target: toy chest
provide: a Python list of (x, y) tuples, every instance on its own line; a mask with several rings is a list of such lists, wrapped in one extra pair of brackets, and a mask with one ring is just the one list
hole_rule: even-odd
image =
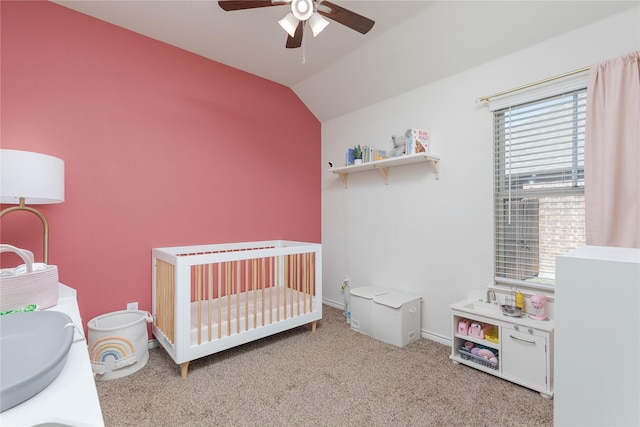
[(351, 328), (354, 330), (369, 336), (373, 336), (373, 328), (372, 321), (373, 313), (374, 297), (392, 292), (389, 290), (374, 286), (365, 286), (352, 289), (350, 290), (351, 298)]
[(420, 338), (421, 312), (421, 296), (394, 292), (377, 295), (373, 298), (373, 309), (372, 313), (373, 325), (373, 337), (391, 344), (402, 347)]

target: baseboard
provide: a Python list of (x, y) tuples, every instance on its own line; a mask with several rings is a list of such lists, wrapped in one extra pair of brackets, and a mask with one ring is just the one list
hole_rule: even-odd
[(148, 349), (152, 349), (155, 348), (159, 346), (159, 342), (155, 339), (150, 339), (152, 340), (148, 340)]
[(326, 299), (323, 299), (323, 304), (339, 309), (344, 311), (345, 308), (344, 303), (341, 303), (334, 301)]
[(450, 347), (452, 346), (452, 341), (450, 338), (446, 337), (426, 331), (422, 330), (421, 335), (423, 338), (431, 340)]

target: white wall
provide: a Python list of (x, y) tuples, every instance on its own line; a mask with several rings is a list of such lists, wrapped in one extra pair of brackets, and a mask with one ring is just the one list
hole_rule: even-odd
[(323, 171), (322, 186), (323, 294), (326, 302), (340, 307), (344, 303), (340, 285), (347, 274), (353, 287), (375, 285), (422, 296), (422, 336), (445, 342), (451, 339), (449, 305), (466, 297), (468, 291), (493, 284), (493, 152), (492, 115), (486, 107), (476, 103), (477, 98), (587, 66), (640, 49), (640, 7), (635, 8), (537, 45), (322, 124), (322, 164), (344, 165), (345, 149), (356, 144), (365, 144), (380, 148), (391, 148), (390, 135), (402, 133), (410, 127), (430, 130), (431, 134), (431, 153), (441, 156), (440, 180), (436, 180), (429, 164), (420, 164), (390, 169), (389, 184), (385, 185), (381, 175), (376, 171), (351, 174), (347, 190), (337, 175)]

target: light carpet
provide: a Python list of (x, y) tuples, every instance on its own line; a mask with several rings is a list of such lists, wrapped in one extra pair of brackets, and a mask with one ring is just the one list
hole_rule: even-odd
[(314, 334), (308, 325), (191, 362), (186, 380), (181, 378), (179, 368), (162, 348), (151, 349), (147, 366), (130, 375), (116, 380), (96, 382), (106, 427), (143, 426), (443, 426), (553, 426), (553, 402), (536, 392), (466, 366), (455, 364), (449, 359), (450, 347), (423, 338), (400, 349), (351, 330), (341, 310), (324, 305), (322, 318)]

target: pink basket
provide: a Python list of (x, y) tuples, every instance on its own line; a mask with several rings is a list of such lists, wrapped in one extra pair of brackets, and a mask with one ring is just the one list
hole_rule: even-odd
[(0, 253), (7, 252), (13, 252), (20, 256), (24, 262), (26, 271), (20, 274), (16, 274), (15, 269), (0, 269), (0, 311), (19, 310), (30, 304), (37, 304), (39, 309), (46, 309), (58, 304), (58, 270), (57, 266), (46, 265), (40, 264), (34, 271), (33, 254), (29, 251), (5, 244), (0, 244)]

